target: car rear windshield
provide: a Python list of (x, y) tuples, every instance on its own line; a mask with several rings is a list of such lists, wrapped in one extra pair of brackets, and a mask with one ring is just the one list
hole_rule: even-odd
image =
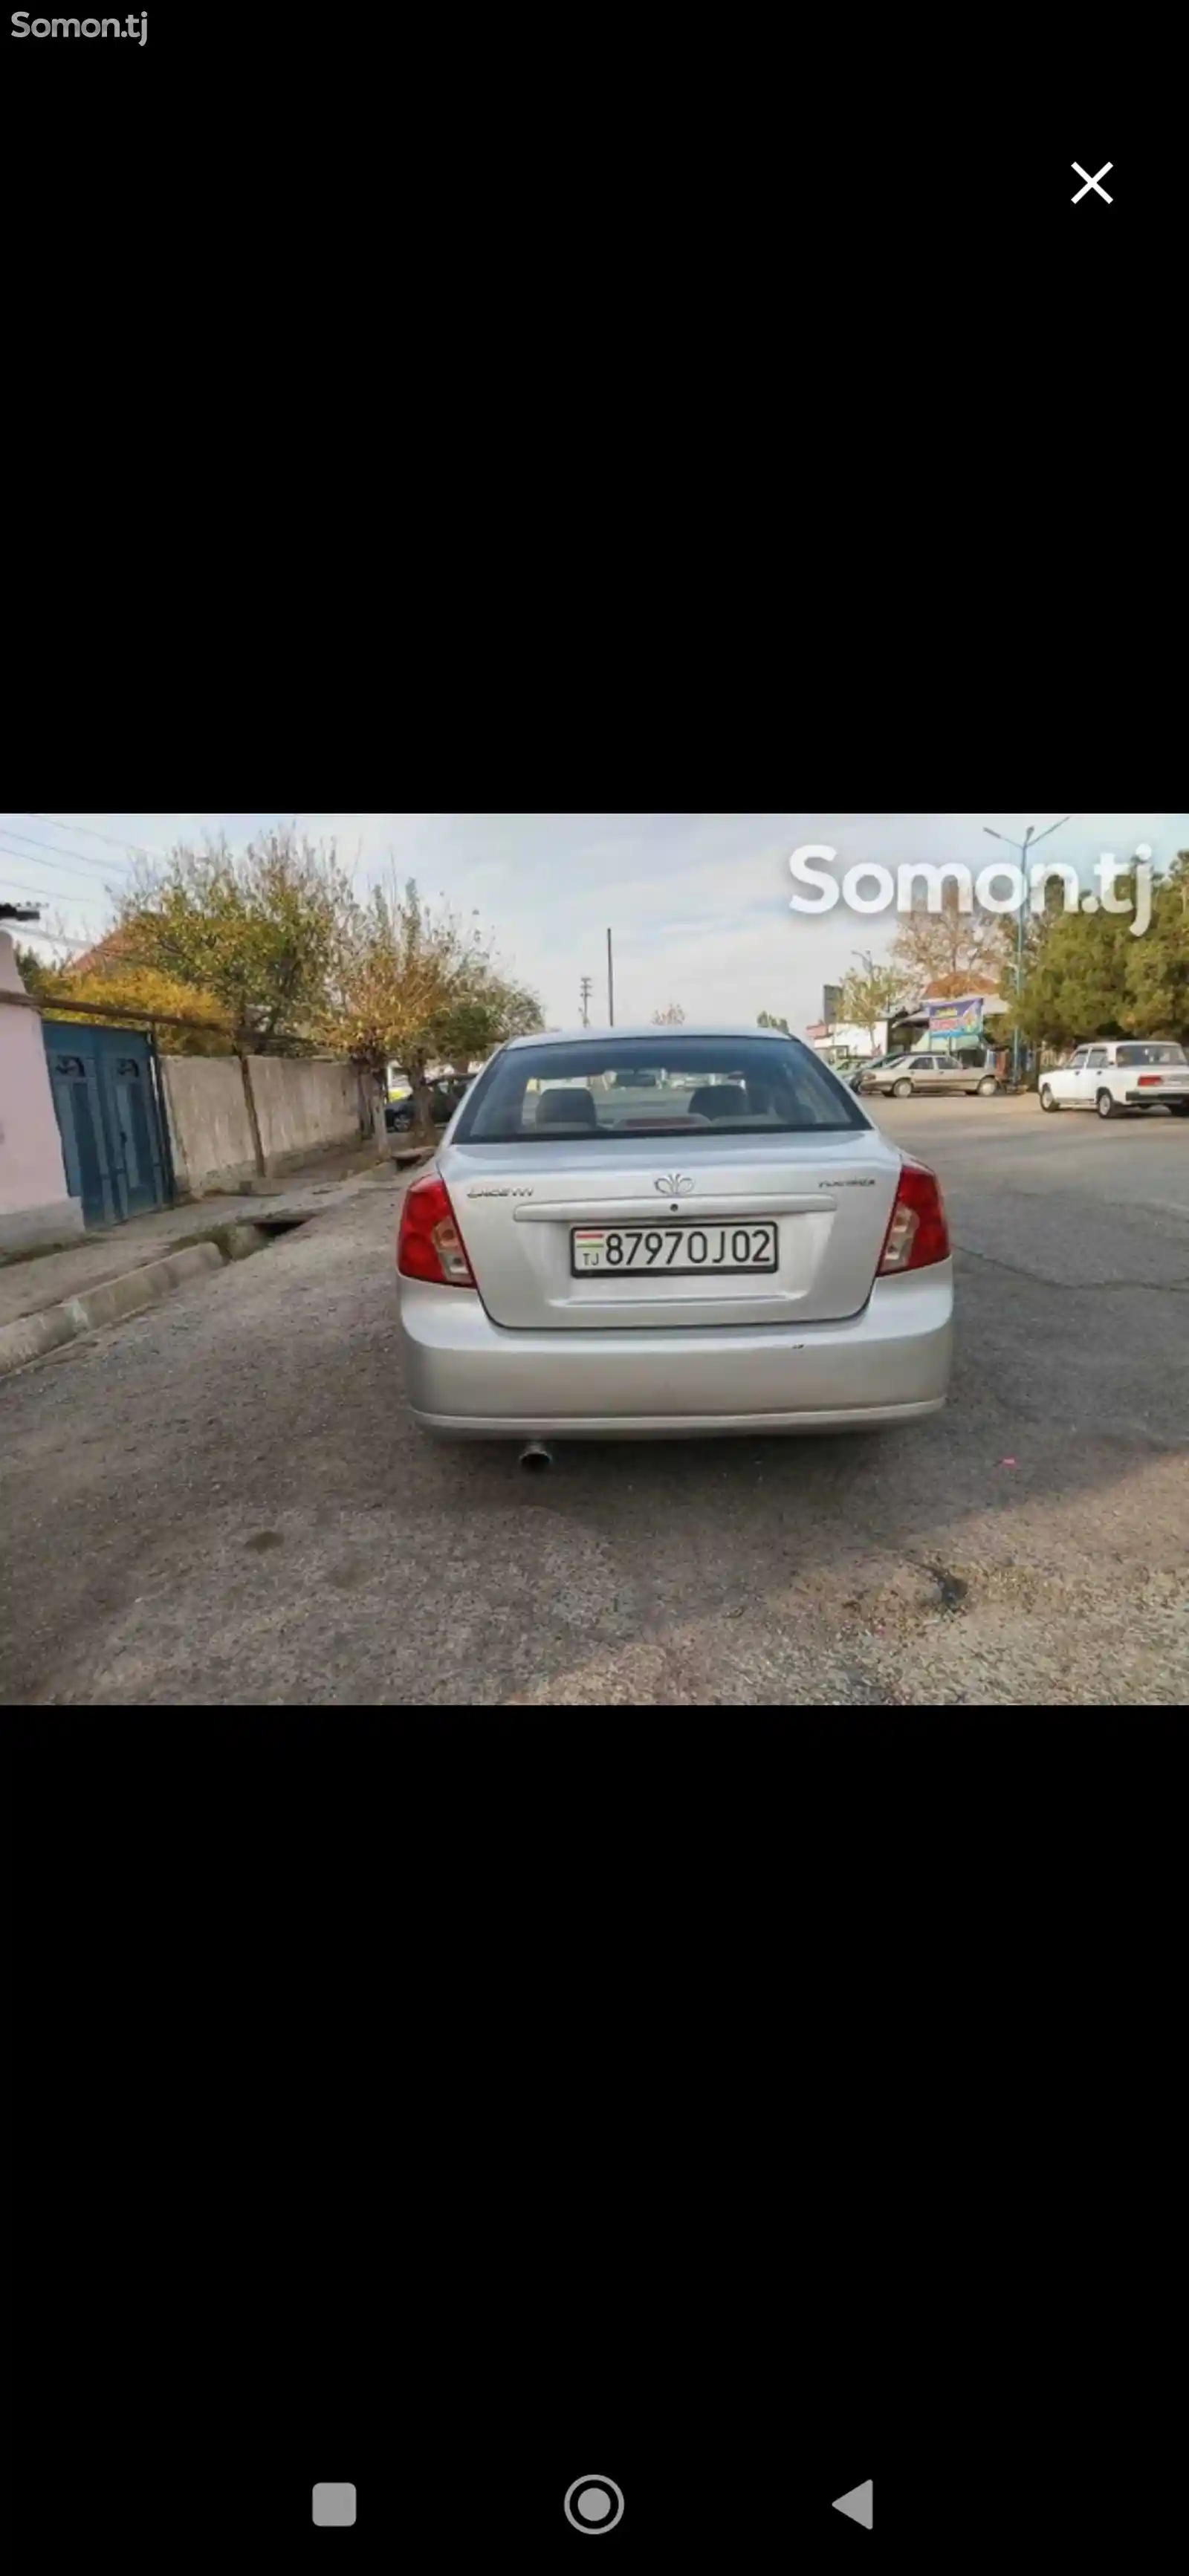
[(1174, 1041), (1119, 1044), (1117, 1051), (1117, 1062), (1121, 1065), (1184, 1065), (1187, 1061), (1184, 1048)]
[(453, 1139), (471, 1145), (626, 1137), (635, 1134), (693, 1136), (865, 1128), (868, 1123), (851, 1093), (799, 1041), (756, 1038), (667, 1036), (664, 1040), (590, 1039), (509, 1048), (496, 1058), (476, 1084)]

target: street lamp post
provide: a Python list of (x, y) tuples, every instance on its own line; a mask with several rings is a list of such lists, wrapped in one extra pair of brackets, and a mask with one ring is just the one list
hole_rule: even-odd
[[(1019, 1016), (1023, 990), (1024, 970), (1024, 921), (1026, 894), (1022, 888), (1016, 921), (1016, 1021), (1013, 1037), (1013, 1079), (1018, 1086), (1020, 1076), (1021, 1033)], [(982, 827), (987, 835), (1019, 851), (1022, 863), (1021, 875), (1030, 849), (1071, 819), (1068, 815), (1036, 836), (1034, 826), (1029, 826), (1022, 843), (1017, 843), (988, 827)]]

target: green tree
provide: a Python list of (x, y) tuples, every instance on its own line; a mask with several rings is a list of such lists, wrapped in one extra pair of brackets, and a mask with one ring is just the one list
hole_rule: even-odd
[(876, 1022), (886, 1022), (910, 997), (910, 979), (902, 966), (895, 963), (877, 966), (869, 952), (857, 952), (858, 963), (844, 974), (840, 988), (838, 1019), (873, 1032)]
[(1169, 1036), (1189, 1045), (1189, 851), (1179, 852), (1167, 872), (1153, 887), (1152, 918), (1147, 932), (1127, 941), (1124, 974), (1128, 1028), (1138, 1035)]
[[(1126, 1035), (1129, 1028), (1127, 992), (1128, 949), (1135, 946), (1128, 933), (1129, 914), (1065, 912), (1057, 887), (1049, 890), (1045, 913), (1028, 924), (1025, 941), (1025, 979), (1018, 1015), (1021, 1032), (1030, 1042), (1066, 1046), (1088, 1038)], [(1007, 1015), (1009, 1025), (1015, 1025), (1015, 1001)]]
[(31, 995), (39, 997), (44, 989), (47, 976), (51, 973), (44, 960), (33, 950), (14, 943), (14, 959), (26, 990)]
[(370, 1077), (377, 1092), (388, 1062), (399, 1063), (413, 1090), (415, 1131), (425, 1139), (431, 1129), (427, 1068), (436, 1051), (436, 1032), (457, 989), (468, 945), (455, 914), (436, 916), (425, 906), (412, 879), (402, 889), (392, 876), (387, 884), (374, 886), (365, 904), (352, 899), (342, 910), (321, 1028), (328, 1042), (342, 1048)]
[(212, 1000), (225, 1017), (238, 1053), (286, 1052), (308, 1040), (326, 999), (328, 979), (351, 895), (332, 844), (318, 847), (286, 826), (259, 833), (240, 854), (232, 852), (223, 836), (199, 848), (178, 844), (164, 862), (141, 861), (119, 906), (118, 922), (143, 965)]
[(511, 1037), (537, 1031), (544, 1025), (540, 1001), (533, 991), (498, 971), (487, 956), (478, 954), (468, 962), (435, 1030), (436, 1055), (459, 1072), (466, 1072), (475, 1059), (484, 1059)]
[(681, 1005), (674, 1002), (654, 1012), (652, 1025), (660, 1027), (676, 1027), (684, 1024), (686, 1015)]
[(793, 1035), (787, 1019), (762, 1011), (758, 1014), (757, 1025), (763, 1028), (779, 1031), (787, 1036)]
[(543, 1025), (538, 998), (503, 972), (476, 931), (465, 930), (458, 915), (447, 906), (435, 911), (425, 904), (413, 879), (401, 887), (391, 875), (387, 884), (375, 887), (364, 905), (352, 900), (342, 913), (330, 992), (320, 1021), (324, 1034), (378, 1081), (389, 1062), (398, 1064), (413, 1091), (415, 1132), (426, 1138), (430, 1128), (429, 1064), (440, 1060), (463, 1065), (514, 1035)]

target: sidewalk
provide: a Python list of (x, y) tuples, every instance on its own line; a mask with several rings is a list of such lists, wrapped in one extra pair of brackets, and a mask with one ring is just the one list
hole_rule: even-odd
[(302, 1222), (380, 1183), (396, 1180), (421, 1157), (416, 1151), (385, 1155), (367, 1145), (328, 1156), (275, 1180), (264, 1180), (245, 1193), (213, 1196), (132, 1219), (122, 1225), (91, 1232), (78, 1244), (0, 1265), (0, 1376), (83, 1332), (142, 1309), (190, 1277), (261, 1248), (276, 1226)]

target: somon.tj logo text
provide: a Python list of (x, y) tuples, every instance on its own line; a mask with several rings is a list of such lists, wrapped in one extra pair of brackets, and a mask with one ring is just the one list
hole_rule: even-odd
[[(910, 862), (893, 871), (879, 862), (863, 861), (848, 868), (841, 879), (830, 873), (839, 852), (827, 844), (803, 844), (794, 849), (788, 864), (798, 889), (791, 897), (790, 908), (810, 915), (828, 912), (841, 902), (854, 912), (869, 915), (892, 910), (906, 916), (923, 908), (934, 915), (950, 909), (1016, 916), (1026, 906), (1035, 917), (1044, 914), (1049, 880), (1061, 881), (1063, 911), (1135, 913), (1128, 927), (1132, 936), (1142, 935), (1150, 925), (1153, 872), (1150, 845), (1139, 845), (1129, 866), (1121, 871), (1114, 854), (1102, 854), (1094, 866), (1098, 889), (1085, 888), (1072, 865), (1036, 859), (1026, 871), (1014, 862), (992, 862), (975, 873), (961, 862)], [(1125, 874), (1125, 890), (1116, 890), (1119, 874)]]

